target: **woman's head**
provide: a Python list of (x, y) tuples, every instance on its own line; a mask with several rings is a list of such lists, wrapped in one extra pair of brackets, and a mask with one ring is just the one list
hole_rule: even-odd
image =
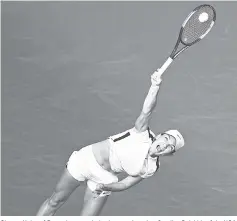
[(168, 155), (173, 153), (180, 149), (180, 148), (184, 146), (184, 139), (180, 132), (177, 130), (169, 130), (167, 131), (156, 136), (156, 137), (151, 146), (149, 153), (152, 156), (157, 156)]

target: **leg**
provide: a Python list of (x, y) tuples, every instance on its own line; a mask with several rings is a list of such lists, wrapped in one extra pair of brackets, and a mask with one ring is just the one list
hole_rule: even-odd
[(54, 215), (59, 208), (65, 203), (71, 194), (80, 184), (80, 182), (71, 176), (67, 169), (65, 169), (51, 197), (46, 200), (42, 205), (39, 210), (37, 214), (37, 216), (50, 216)]
[(83, 216), (98, 216), (103, 208), (108, 198), (108, 196), (99, 197), (94, 199), (92, 191), (87, 187), (85, 194), (84, 203), (82, 210), (80, 215)]

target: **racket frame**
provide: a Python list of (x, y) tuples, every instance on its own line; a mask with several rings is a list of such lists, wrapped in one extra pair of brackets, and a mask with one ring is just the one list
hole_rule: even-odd
[[(181, 43), (186, 46), (190, 46), (196, 43), (205, 37), (209, 32), (212, 28), (216, 20), (216, 12), (213, 6), (212, 6), (208, 4), (205, 4), (201, 5), (195, 8), (187, 17), (183, 23), (181, 28), (178, 40), (180, 40)], [(182, 38), (181, 38), (184, 28), (184, 27), (192, 15), (200, 8), (202, 7), (210, 7), (212, 9), (213, 13), (213, 19), (211, 24), (210, 25), (210, 26), (206, 32), (196, 40), (195, 41), (191, 43), (187, 43), (183, 42)]]
[[(207, 4), (203, 4), (195, 8), (187, 17), (183, 23), (181, 27), (177, 41), (173, 50), (171, 54), (164, 63), (161, 68), (157, 69), (157, 71), (160, 75), (161, 76), (170, 65), (175, 58), (181, 53), (191, 46), (199, 41), (205, 37), (212, 28), (216, 20), (216, 12), (213, 6)], [(184, 27), (190, 18), (198, 9), (202, 7), (206, 7), (206, 6), (211, 8), (213, 11), (213, 20), (208, 29), (205, 33), (196, 40), (191, 43), (187, 43), (183, 42), (182, 38), (183, 30), (184, 32)], [(181, 43), (185, 46), (184, 47), (177, 51), (177, 49), (180, 43)]]

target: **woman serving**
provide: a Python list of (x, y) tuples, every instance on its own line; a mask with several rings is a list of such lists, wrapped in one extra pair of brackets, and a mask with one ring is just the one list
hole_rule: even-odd
[[(92, 216), (99, 215), (109, 195), (113, 192), (123, 191), (130, 188), (143, 180), (155, 174), (159, 167), (159, 157), (162, 156), (172, 154), (184, 146), (184, 138), (178, 130), (169, 130), (163, 133), (156, 135), (149, 129), (149, 123), (153, 111), (157, 102), (157, 97), (162, 80), (158, 70), (151, 75), (151, 85), (144, 102), (142, 110), (133, 127), (121, 133), (114, 135), (103, 141), (89, 145), (73, 152), (69, 159), (65, 169), (53, 193), (41, 206), (37, 214), (39, 216), (47, 216), (54, 215), (59, 208), (65, 203), (73, 191), (84, 182), (87, 182), (87, 188), (85, 192), (83, 208), (80, 215), (85, 215)], [(120, 173), (126, 173), (127, 177), (119, 181), (117, 175)]]

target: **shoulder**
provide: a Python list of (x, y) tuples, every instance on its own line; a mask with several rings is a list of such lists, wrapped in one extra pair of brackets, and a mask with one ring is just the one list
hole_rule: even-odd
[(136, 128), (136, 126), (135, 126), (129, 130), (131, 131), (129, 132), (140, 135), (148, 133), (149, 127), (145, 128), (147, 129), (141, 130)]
[(142, 129), (138, 128), (135, 126), (134, 127), (129, 130), (131, 130), (137, 133), (143, 133), (151, 131), (149, 132), (153, 133), (150, 127), (151, 126), (147, 126), (147, 127)]
[(135, 127), (131, 129), (135, 132), (134, 133), (142, 135), (145, 134), (143, 135), (149, 136), (149, 139), (150, 137), (153, 141), (155, 138), (155, 133), (149, 128), (151, 127), (147, 127), (146, 130), (139, 130)]

